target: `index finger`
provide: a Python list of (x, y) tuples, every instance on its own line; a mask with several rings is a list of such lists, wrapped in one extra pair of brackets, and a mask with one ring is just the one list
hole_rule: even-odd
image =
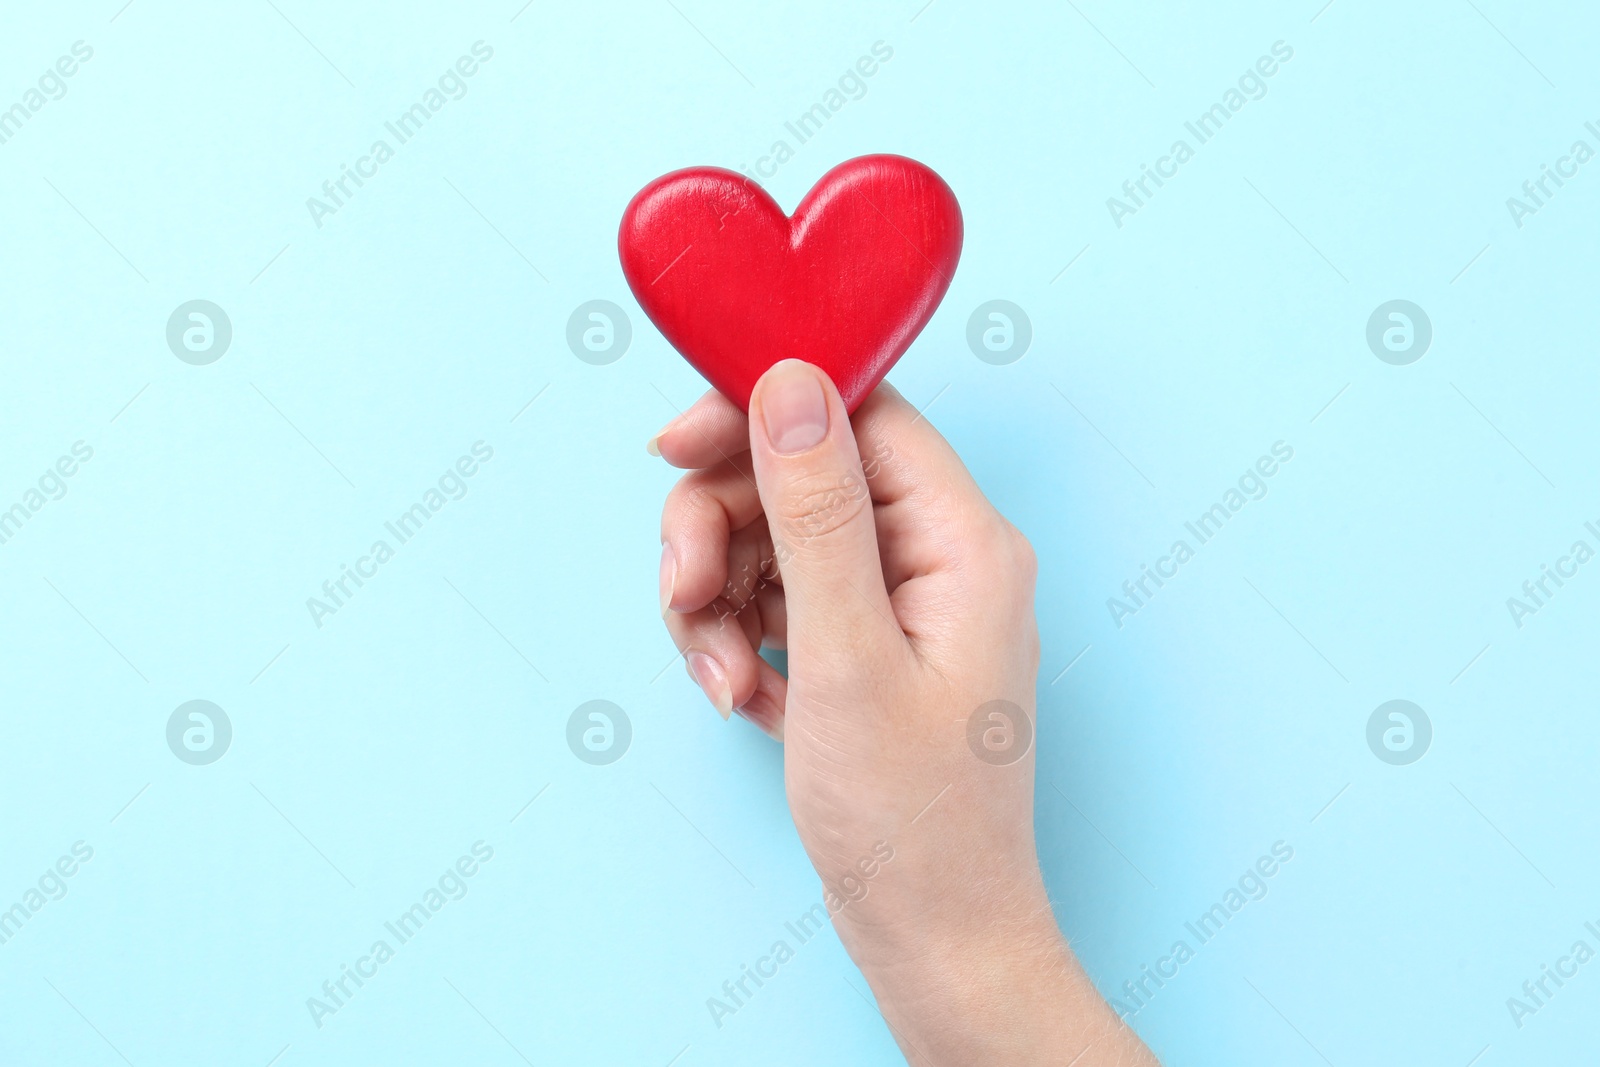
[(672, 420), (647, 443), (648, 451), (665, 459), (669, 464), (682, 469), (702, 469), (714, 466), (749, 451), (748, 417), (736, 406), (714, 389), (708, 391), (686, 411)]

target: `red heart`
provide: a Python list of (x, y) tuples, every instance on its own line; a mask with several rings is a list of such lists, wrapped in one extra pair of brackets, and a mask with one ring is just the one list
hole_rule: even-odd
[(962, 249), (962, 221), (955, 195), (935, 172), (914, 160), (892, 154), (852, 158), (829, 171), (806, 196), (791, 219), (753, 179), (720, 168), (692, 168), (668, 174), (646, 185), (626, 207), (619, 233), (619, 254), (626, 279), (644, 311), (672, 345), (722, 393), (746, 411), (755, 382), (772, 365), (785, 358), (803, 359), (824, 369), (838, 387), (848, 410), (854, 410), (903, 354), (933, 314), (949, 285)]

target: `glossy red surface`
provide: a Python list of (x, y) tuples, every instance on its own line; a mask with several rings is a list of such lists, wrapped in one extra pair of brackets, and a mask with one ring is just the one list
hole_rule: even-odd
[(651, 181), (626, 207), (619, 233), (619, 252), (625, 277), (642, 308), (671, 344), (724, 395), (746, 410), (754, 384), (768, 367), (785, 358), (799, 358), (820, 366), (831, 376), (851, 411), (865, 398), (912, 343), (941, 301), (956, 268), (962, 245), (962, 219), (955, 195), (935, 172), (914, 160), (889, 154), (852, 158), (829, 171), (804, 198), (791, 219), (753, 179), (719, 168), (690, 168)]

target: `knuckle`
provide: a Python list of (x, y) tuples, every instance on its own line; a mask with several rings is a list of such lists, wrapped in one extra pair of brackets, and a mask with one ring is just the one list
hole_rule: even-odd
[(869, 483), (880, 475), (883, 469), (895, 459), (895, 451), (892, 439), (874, 424), (866, 427), (858, 440), (864, 474)]
[(1036, 626), (1029, 626), (1026, 636), (1022, 644), (1022, 648), (1030, 674), (1036, 673), (1042, 659), (1042, 642)]
[(726, 511), (716, 488), (694, 474), (680, 480), (669, 492), (663, 508), (662, 523), (663, 537), (672, 532), (697, 534), (706, 533), (716, 536), (719, 529), (725, 531), (727, 526)]
[(663, 507), (663, 519), (681, 519), (691, 506), (690, 499), (697, 492), (694, 475), (690, 474), (679, 479), (668, 492)]
[(1008, 532), (1009, 550), (1013, 566), (1019, 576), (1030, 588), (1036, 582), (1038, 571), (1038, 557), (1027, 536), (1008, 523)]
[(726, 605), (726, 610), (735, 615), (743, 611), (754, 602), (758, 594), (768, 583), (762, 572), (746, 563), (739, 568), (737, 573), (731, 574), (720, 595), (719, 602)]
[(704, 479), (692, 475), (680, 481), (671, 494), (671, 502), (678, 512), (687, 516), (695, 516), (703, 514), (716, 502)]
[(1002, 588), (1010, 590), (1023, 599), (1030, 599), (1036, 584), (1038, 572), (1037, 556), (1027, 537), (1003, 518), (997, 516), (979, 527), (974, 542), (977, 547), (977, 570), (986, 576), (986, 580)]
[(856, 520), (869, 505), (869, 498), (864, 486), (854, 477), (828, 474), (805, 476), (789, 486), (778, 504), (776, 516), (790, 543), (790, 550), (814, 539), (825, 539)]

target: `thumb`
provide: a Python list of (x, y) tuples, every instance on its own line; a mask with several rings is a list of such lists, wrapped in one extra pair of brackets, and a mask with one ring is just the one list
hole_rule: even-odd
[(753, 468), (783, 581), (790, 651), (859, 652), (864, 647), (880, 647), (887, 637), (900, 635), (887, 594), (878, 549), (873, 508), (854, 435), (842, 399), (829, 377), (815, 366), (793, 359), (778, 362), (758, 380), (751, 398), (749, 419)]

